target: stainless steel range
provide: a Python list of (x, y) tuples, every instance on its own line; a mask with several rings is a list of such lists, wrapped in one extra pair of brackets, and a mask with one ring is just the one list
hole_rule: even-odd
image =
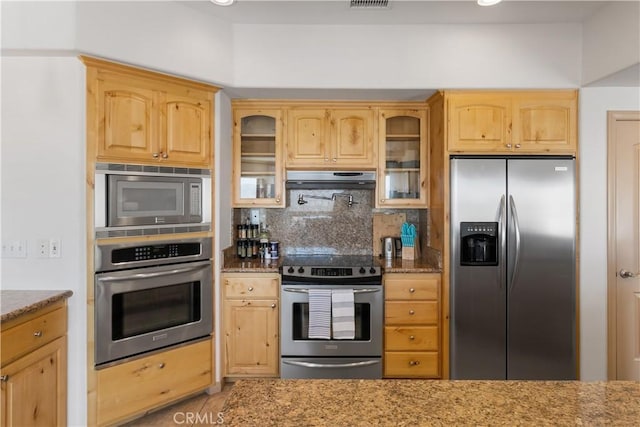
[(281, 357), (280, 370), (282, 378), (382, 378), (383, 307), (384, 303), (381, 270), (372, 257), (360, 256), (333, 256), (316, 255), (288, 257), (283, 260), (281, 296)]

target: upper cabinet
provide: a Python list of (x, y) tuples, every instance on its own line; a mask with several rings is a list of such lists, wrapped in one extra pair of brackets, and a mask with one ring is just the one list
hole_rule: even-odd
[(573, 90), (557, 90), (559, 91), (499, 92), (445, 92), (447, 115), (448, 151), (452, 153), (546, 154), (575, 154), (577, 147), (577, 93)]
[(379, 112), (379, 161), (377, 185), (378, 197), (376, 205), (380, 207), (417, 207), (426, 208), (428, 195), (427, 174), (427, 155), (428, 151), (427, 134), (427, 112), (426, 108), (419, 109), (381, 108)]
[(288, 112), (287, 124), (286, 168), (357, 169), (376, 169), (376, 146), (375, 141), (376, 109), (369, 107), (347, 107), (297, 106), (293, 105)]
[(253, 107), (249, 105), (234, 104), (233, 113), (234, 126), (233, 131), (233, 203), (235, 207), (284, 207), (284, 169), (282, 156), (283, 134), (283, 114), (281, 109)]
[(90, 137), (94, 140), (96, 161), (109, 162), (198, 167), (208, 168), (212, 166), (213, 96), (216, 91), (215, 87), (91, 58), (82, 57), (87, 66), (88, 106), (88, 129), (96, 129)]

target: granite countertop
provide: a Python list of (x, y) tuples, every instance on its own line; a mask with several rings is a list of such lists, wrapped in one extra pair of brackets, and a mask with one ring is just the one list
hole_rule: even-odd
[(640, 382), (520, 381), (445, 381), (423, 380), (288, 380), (266, 379), (262, 380), (239, 380), (233, 387), (224, 405), (222, 415), (225, 426), (370, 426), (487, 425), (565, 426), (574, 425), (640, 425)]
[(20, 316), (43, 308), (64, 299), (71, 297), (74, 293), (70, 290), (2, 290), (0, 293), (0, 323), (14, 319)]

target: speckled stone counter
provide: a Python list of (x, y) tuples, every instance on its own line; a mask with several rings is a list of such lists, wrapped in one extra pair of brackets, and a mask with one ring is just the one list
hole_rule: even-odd
[(0, 324), (23, 315), (38, 310), (55, 303), (63, 299), (71, 297), (74, 293), (70, 290), (2, 290), (0, 293)]
[(640, 425), (640, 382), (550, 382), (528, 381), (440, 381), (418, 380), (241, 380), (236, 382), (223, 408), (224, 426), (469, 426), (519, 425), (526, 426), (599, 426), (603, 425), (630, 426)]

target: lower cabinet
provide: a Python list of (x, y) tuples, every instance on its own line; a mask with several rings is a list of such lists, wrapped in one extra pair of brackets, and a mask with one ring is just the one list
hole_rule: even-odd
[(27, 320), (2, 330), (2, 364), (0, 370), (0, 425), (4, 427), (16, 427), (41, 425), (62, 426), (66, 425), (66, 417), (67, 401), (66, 397), (67, 371), (66, 303), (61, 302), (49, 308), (42, 314), (38, 313)]
[(384, 275), (385, 300), (384, 363), (384, 378), (441, 378), (440, 325), (440, 274), (432, 273), (391, 273)]
[(223, 293), (224, 375), (228, 377), (279, 377), (279, 299), (280, 277), (278, 273), (226, 273), (222, 275)]
[(153, 409), (206, 388), (213, 383), (211, 338), (202, 341), (150, 355), (145, 357), (104, 369), (98, 370), (96, 375), (98, 393), (97, 406), (97, 425), (108, 425), (123, 421), (147, 410)]

